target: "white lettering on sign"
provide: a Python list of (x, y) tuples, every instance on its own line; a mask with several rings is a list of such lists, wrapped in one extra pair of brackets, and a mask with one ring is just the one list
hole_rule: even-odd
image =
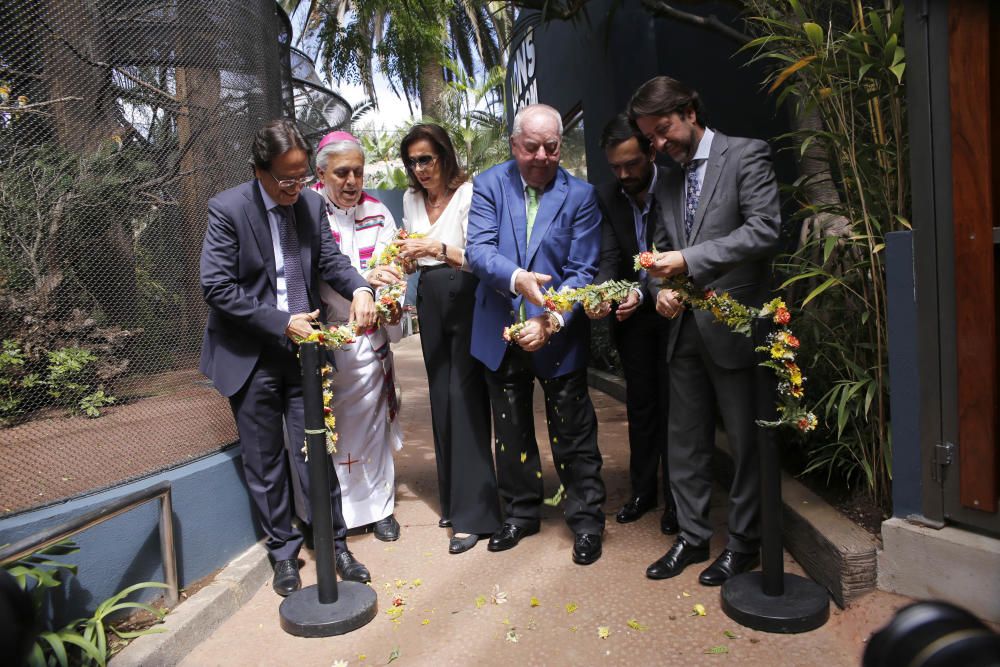
[(514, 115), (522, 108), (538, 102), (537, 82), (535, 77), (536, 63), (536, 57), (533, 36), (533, 30), (529, 29), (515, 52), (513, 60), (513, 71), (510, 80), (512, 104)]

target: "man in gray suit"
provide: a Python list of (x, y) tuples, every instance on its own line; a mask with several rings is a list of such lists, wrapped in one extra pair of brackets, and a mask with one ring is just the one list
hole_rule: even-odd
[[(629, 117), (661, 153), (666, 153), (684, 169), (663, 177), (656, 193), (661, 210), (653, 244), (661, 251), (648, 274), (651, 284), (660, 278), (687, 274), (697, 287), (728, 293), (739, 302), (752, 306), (761, 306), (768, 294), (769, 259), (777, 250), (780, 228), (779, 196), (768, 145), (759, 140), (726, 136), (705, 126), (698, 93), (677, 80), (661, 75), (640, 86), (628, 106)], [(732, 333), (709, 313), (685, 311), (675, 292), (650, 284), (658, 313), (673, 320), (666, 351), (669, 364), (670, 410), (668, 429), (670, 474), (681, 532), (672, 548), (646, 570), (649, 578), (662, 579), (679, 575), (688, 564), (707, 561), (712, 530), (709, 513), (712, 479), (710, 467), (717, 414), (722, 418), (736, 471), (729, 491), (728, 542), (722, 553), (698, 578), (703, 585), (720, 585), (733, 575), (753, 568), (759, 563), (759, 458), (756, 444), (759, 397), (769, 395), (760, 385), (754, 338)]]

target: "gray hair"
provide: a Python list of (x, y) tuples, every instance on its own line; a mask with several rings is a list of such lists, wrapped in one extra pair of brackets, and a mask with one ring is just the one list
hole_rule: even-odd
[(558, 110), (551, 106), (546, 104), (536, 103), (521, 108), (515, 115), (512, 125), (511, 138), (519, 135), (522, 131), (523, 118), (530, 113), (536, 113), (543, 112), (549, 114), (554, 117), (557, 123), (559, 136), (563, 135), (563, 128), (562, 117)]
[(362, 147), (359, 142), (350, 140), (342, 140), (328, 143), (320, 149), (316, 156), (316, 166), (319, 171), (325, 171), (330, 157), (347, 153), (352, 151), (360, 154), (363, 160), (366, 158)]

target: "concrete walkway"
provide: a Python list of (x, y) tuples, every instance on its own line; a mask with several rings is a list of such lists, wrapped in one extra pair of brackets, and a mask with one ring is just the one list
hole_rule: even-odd
[[(397, 517), (402, 526), (401, 540), (391, 544), (380, 543), (370, 534), (349, 538), (351, 551), (370, 568), (379, 600), (379, 614), (370, 624), (348, 635), (323, 639), (302, 639), (285, 634), (278, 625), (279, 598), (267, 584), (181, 663), (188, 667), (213, 665), (327, 667), (342, 661), (349, 665), (586, 665), (823, 665), (827, 667), (858, 665), (868, 637), (910, 600), (876, 591), (845, 611), (832, 608), (830, 621), (821, 629), (802, 635), (771, 635), (741, 628), (721, 612), (718, 588), (707, 588), (696, 583), (701, 567), (694, 565), (677, 578), (653, 582), (643, 575), (648, 564), (663, 554), (673, 541), (659, 533), (659, 512), (651, 512), (634, 524), (618, 525), (612, 515), (628, 495), (628, 445), (624, 405), (602, 393), (591, 390), (598, 416), (609, 514), (602, 559), (585, 568), (571, 563), (572, 537), (557, 508), (546, 507), (541, 532), (507, 552), (489, 553), (484, 542), (458, 557), (447, 553), (448, 531), (437, 528), (437, 487), (426, 382), (418, 337), (410, 337), (394, 348), (403, 393), (404, 448), (397, 456)], [(550, 453), (543, 449), (543, 473), (547, 494), (559, 487)], [(302, 551), (304, 584), (316, 583), (311, 553)], [(725, 496), (719, 493), (712, 503), (716, 525), (725, 525)], [(546, 443), (539, 389), (536, 413), (540, 441)], [(723, 548), (722, 530), (713, 543), (713, 557)], [(802, 573), (794, 561), (786, 555), (786, 571)], [(705, 616), (693, 615), (694, 605), (704, 605)]]

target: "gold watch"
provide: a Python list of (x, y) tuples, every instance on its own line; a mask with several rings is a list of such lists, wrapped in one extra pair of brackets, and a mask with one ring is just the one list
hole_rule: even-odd
[(559, 318), (557, 317), (555, 313), (551, 311), (547, 311), (547, 315), (548, 315), (552, 324), (552, 332), (557, 333), (562, 330), (562, 325)]

